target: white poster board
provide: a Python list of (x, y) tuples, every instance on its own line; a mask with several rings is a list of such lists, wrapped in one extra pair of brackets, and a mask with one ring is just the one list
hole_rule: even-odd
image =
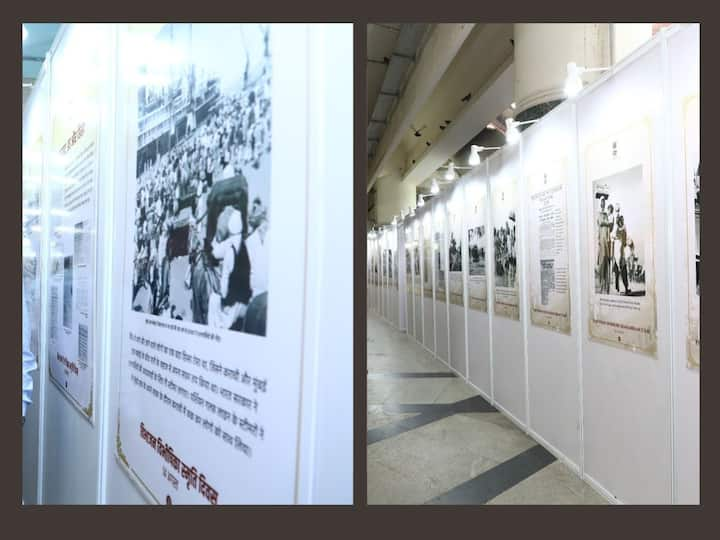
[(49, 333), (48, 349), (50, 377), (87, 419), (93, 422), (94, 333), (96, 238), (99, 120), (102, 82), (97, 76), (101, 71), (100, 47), (87, 47), (87, 43), (101, 42), (102, 25), (76, 25), (52, 63), (50, 190), (51, 208), (50, 212)]
[(691, 368), (699, 368), (700, 364), (700, 247), (701, 203), (700, 180), (700, 102), (699, 93), (686, 98), (683, 105), (683, 133), (684, 139), (683, 158), (688, 203), (687, 207), (688, 259), (689, 263), (688, 270), (689, 283), (688, 292), (688, 346), (687, 365)]
[(494, 313), (499, 316), (516, 320), (520, 319), (519, 300), (519, 279), (518, 256), (518, 213), (517, 178), (512, 175), (506, 175), (492, 180), (492, 209), (494, 269)]
[(567, 160), (560, 159), (548, 164), (540, 170), (530, 174), (527, 179), (529, 203), (528, 229), (529, 249), (529, 272), (531, 320), (534, 325), (569, 334), (571, 330), (570, 301), (570, 272), (568, 250)]
[[(295, 493), (302, 340), (306, 181), (302, 175), (308, 149), (292, 135), (305, 129), (307, 52), (297, 46), (308, 42), (306, 25), (216, 24), (175, 23), (164, 25), (135, 25), (123, 48), (125, 69), (137, 76), (126, 92), (130, 141), (127, 177), (128, 224), (126, 236), (122, 361), (116, 453), (128, 472), (156, 502), (166, 504), (293, 503)], [(236, 51), (234, 62), (227, 63), (227, 48)]]
[(638, 120), (616, 133), (606, 135), (586, 147), (586, 177), (588, 181), (588, 219), (590, 235), (587, 241), (592, 248), (589, 271), (590, 283), (590, 309), (589, 328), (591, 337), (603, 342), (654, 355), (657, 347), (654, 263), (653, 181), (652, 176), (649, 120)]

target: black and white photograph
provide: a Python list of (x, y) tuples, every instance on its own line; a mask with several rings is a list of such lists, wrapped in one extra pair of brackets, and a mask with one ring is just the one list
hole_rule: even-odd
[(442, 233), (436, 231), (435, 236), (435, 243), (437, 247), (435, 250), (435, 266), (438, 289), (442, 291), (445, 286), (445, 265), (443, 260), (442, 249), (443, 244), (442, 239)]
[(507, 214), (504, 224), (499, 227), (494, 227), (494, 248), (495, 270), (495, 284), (499, 287), (515, 288), (517, 275), (516, 240), (516, 214), (514, 210), (510, 210)]
[(409, 248), (408, 246), (405, 250), (406, 273), (406, 274), (411, 276), (412, 270), (411, 253)]
[(154, 39), (171, 53), (167, 62), (149, 59), (139, 69), (145, 83), (138, 88), (138, 137), (132, 306), (134, 311), (262, 336), (266, 334), (268, 282), (268, 249), (271, 166), (271, 65), (269, 25), (254, 24), (210, 24), (174, 23), (165, 25)]
[(643, 187), (642, 166), (638, 165), (620, 172), (609, 177), (596, 180), (593, 184), (595, 211), (594, 221), (596, 242), (595, 247), (596, 252), (594, 277), (596, 294), (631, 296), (646, 296), (644, 251), (646, 234), (644, 209), (634, 206)]
[(451, 231), (449, 235), (449, 246), (448, 250), (449, 256), (449, 272), (462, 272), (462, 243), (460, 237), (456, 237), (455, 231)]
[(391, 283), (393, 280), (393, 268), (394, 264), (393, 254), (391, 249), (387, 249), (388, 269), (388, 278)]
[(468, 229), (469, 265), (468, 269), (470, 276), (482, 276), (486, 275), (485, 231), (485, 225)]
[(419, 279), (420, 275), (420, 263), (419, 248), (417, 244), (416, 243), (413, 249), (414, 263), (414, 268), (416, 279)]

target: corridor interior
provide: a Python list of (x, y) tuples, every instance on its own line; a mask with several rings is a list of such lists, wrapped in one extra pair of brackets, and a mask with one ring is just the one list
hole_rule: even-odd
[(395, 329), (374, 313), (368, 313), (367, 328), (367, 430), (367, 492), (369, 505), (394, 504), (607, 504), (604, 498), (560, 461), (532, 439), (489, 403), (471, 386), (406, 334)]

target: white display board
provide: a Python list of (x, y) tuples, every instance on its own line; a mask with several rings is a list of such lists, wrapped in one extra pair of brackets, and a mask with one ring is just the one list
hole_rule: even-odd
[(669, 143), (671, 150), (667, 154), (672, 160), (672, 177), (669, 194), (672, 204), (673, 237), (674, 253), (687, 253), (687, 257), (671, 256), (674, 312), (672, 321), (674, 336), (672, 361), (673, 373), (675, 496), (674, 502), (684, 504), (700, 504), (700, 393), (699, 342), (694, 341), (699, 337), (700, 303), (696, 262), (699, 254), (698, 248), (699, 232), (696, 228), (699, 208), (699, 179), (695, 179), (695, 161), (699, 159), (699, 135), (696, 124), (700, 94), (700, 25), (694, 24), (668, 38), (668, 67), (670, 120), (668, 127), (671, 134)]
[[(566, 101), (542, 118), (542, 123), (529, 127), (523, 134), (522, 146), (523, 162), (522, 182), (527, 220), (527, 258), (528, 292), (524, 309), (533, 319), (527, 322), (527, 360), (529, 428), (534, 435), (579, 474), (581, 463), (580, 350), (580, 285), (578, 249), (579, 236), (578, 183), (574, 104)], [(551, 262), (555, 275), (549, 277), (546, 259)]]
[(467, 306), (467, 330), (468, 380), (488, 397), (492, 395), (490, 343), (490, 320), (488, 312), (488, 275), (492, 267), (489, 246), (489, 210), (487, 173), (487, 163), (484, 162), (471, 173), (463, 178), (465, 194), (464, 200), (465, 208), (466, 252), (467, 268), (466, 272), (468, 301)]
[(451, 356), (451, 366), (464, 378), (467, 374), (465, 314), (465, 275), (464, 268), (465, 262), (463, 252), (465, 223), (464, 218), (464, 183), (458, 182), (447, 200), (447, 241), (446, 245), (447, 257), (447, 274), (449, 333)]
[(418, 343), (423, 344), (423, 319), (424, 283), (423, 281), (426, 271), (424, 263), (424, 253), (422, 232), (420, 219), (416, 215), (412, 221), (413, 232), (415, 241), (413, 250), (414, 270), (414, 322), (415, 332), (414, 337)]
[(432, 211), (432, 264), (434, 295), (435, 353), (439, 359), (450, 365), (451, 355), (449, 332), (449, 322), (447, 292), (447, 259), (446, 232), (447, 226), (446, 201), (442, 196), (433, 200)]
[[(670, 377), (670, 285), (667, 235), (663, 224), (668, 223), (666, 192), (662, 187), (671, 183), (670, 170), (664, 164), (663, 60), (661, 43), (656, 41), (649, 44), (641, 56), (630, 60), (602, 83), (578, 98), (577, 108), (580, 166), (580, 209), (583, 225), (581, 252), (583, 346), (582, 350), (584, 470), (587, 477), (623, 503), (671, 503), (672, 463)], [(609, 202), (619, 202), (629, 237), (635, 241), (635, 252), (645, 270), (645, 279), (628, 280), (630, 289), (637, 294), (644, 290), (644, 296), (617, 295), (614, 277), (601, 293), (596, 275), (600, 238), (595, 232), (610, 220)], [(602, 216), (601, 202), (605, 192), (609, 192), (605, 207), (609, 216)], [(622, 275), (617, 287), (624, 293)], [(610, 250), (604, 247), (607, 261)]]
[(526, 423), (526, 385), (525, 342), (521, 309), (522, 283), (522, 239), (525, 232), (523, 225), (517, 223), (521, 199), (518, 192), (520, 175), (520, 147), (515, 145), (497, 152), (488, 159), (488, 172), (490, 180), (490, 191), (491, 221), (493, 233), (491, 254), (492, 268), (492, 316), (491, 320), (493, 365), (492, 369), (493, 383), (493, 397), (500, 406), (513, 416), (516, 421), (522, 425)]
[(434, 313), (434, 306), (433, 293), (434, 283), (433, 278), (435, 269), (432, 264), (432, 241), (434, 229), (431, 210), (426, 206), (418, 215), (421, 223), (423, 254), (423, 310), (422, 314), (423, 326), (423, 338), (422, 342), (425, 348), (431, 352), (435, 352), (436, 348), (436, 335)]
[[(307, 77), (306, 57), (297, 54), (296, 44), (308, 38), (303, 25), (226, 25), (177, 23), (158, 29), (142, 27), (127, 36), (125, 60), (136, 67), (137, 83), (126, 88), (129, 141), (127, 160), (127, 222), (133, 224), (126, 233), (122, 363), (116, 452), (128, 471), (159, 504), (289, 503), (294, 501), (298, 428), (297, 422), (300, 388), (305, 242), (305, 182), (284, 182), (306, 159), (305, 147), (293, 143), (291, 133), (307, 125), (302, 91)], [(149, 222), (162, 236), (146, 251), (159, 253), (151, 272), (166, 273), (155, 286), (144, 261), (144, 222)], [(172, 122), (169, 140), (154, 138), (153, 123)], [(198, 180), (193, 174), (194, 156), (210, 161)], [(228, 65), (222, 53), (231, 43), (240, 61)], [(165, 97), (171, 87), (181, 91), (169, 109)], [(171, 108), (179, 102), (188, 104), (177, 113)], [(284, 270), (289, 261), (297, 271)], [(292, 87), (277, 82), (294, 80)]]

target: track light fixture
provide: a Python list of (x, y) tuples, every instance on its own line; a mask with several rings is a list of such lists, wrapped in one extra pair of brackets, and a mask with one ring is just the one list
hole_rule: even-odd
[(581, 76), (583, 73), (592, 72), (610, 71), (610, 67), (587, 68), (582, 66), (578, 66), (575, 62), (567, 62), (567, 74), (564, 91), (568, 98), (574, 98), (583, 88), (583, 82)]
[(439, 193), (439, 185), (437, 181), (437, 179), (433, 178), (430, 190), (431, 194), (435, 195)]
[(457, 175), (455, 171), (455, 167), (453, 161), (450, 161), (448, 165), (447, 170), (445, 174), (445, 179), (449, 181), (455, 180), (457, 176)]
[(520, 133), (517, 127), (521, 125), (525, 125), (534, 123), (538, 121), (539, 119), (518, 122), (511, 118), (506, 118), (506, 131), (505, 135), (507, 144), (512, 145), (516, 144), (520, 139)]
[(477, 166), (481, 162), (479, 153), (484, 151), (493, 150), (498, 150), (502, 147), (490, 147), (474, 145), (471, 145), (470, 154), (468, 164), (473, 167)]

